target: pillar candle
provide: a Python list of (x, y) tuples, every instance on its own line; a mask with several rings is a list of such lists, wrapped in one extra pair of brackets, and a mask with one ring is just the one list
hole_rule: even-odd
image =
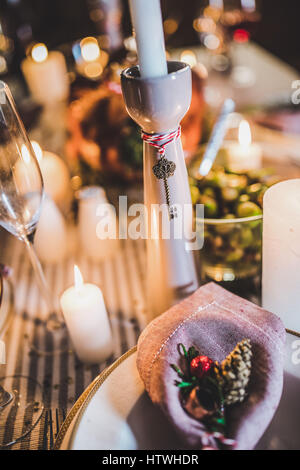
[(165, 48), (160, 1), (158, 0), (129, 0), (132, 22), (136, 37), (140, 73), (142, 78), (150, 78), (162, 76), (167, 74), (167, 68)]
[(62, 53), (58, 51), (52, 51), (48, 53), (47, 47), (43, 44), (38, 43), (32, 48), (31, 55), (24, 59), (21, 64), (21, 68), (29, 89), (34, 99), (39, 103), (45, 105), (64, 100), (68, 97), (69, 91), (69, 85), (67, 73), (67, 69), (65, 59)]
[(70, 195), (70, 175), (66, 164), (61, 157), (52, 152), (47, 151), (43, 151), (37, 142), (32, 141), (32, 146), (38, 160), (43, 178), (45, 191), (54, 201), (58, 205), (63, 208), (67, 205)]
[(254, 169), (260, 168), (262, 163), (262, 150), (260, 145), (256, 143), (252, 143), (252, 139), (251, 132), (249, 124), (246, 120), (242, 120), (239, 126), (239, 138), (237, 142), (231, 141), (224, 141), (224, 147), (226, 151), (226, 164), (231, 171), (240, 173)]
[[(52, 198), (54, 202), (62, 208), (65, 209), (68, 204), (70, 197), (70, 177), (68, 169), (64, 161), (57, 155), (51, 152), (43, 151), (37, 142), (32, 141), (31, 144), (39, 164), (43, 179), (45, 192)], [(21, 158), (16, 163), (15, 170), (15, 177), (18, 183), (20, 190), (25, 193), (28, 191), (28, 181), (34, 181), (34, 175), (37, 173), (35, 167), (29, 153), (30, 149), (24, 144), (21, 149)]]
[(263, 203), (263, 264), (262, 297), (263, 307), (280, 316), (287, 328), (300, 332), (300, 179), (292, 179), (275, 184), (265, 192)]
[[(79, 237), (83, 253), (89, 258), (94, 261), (101, 261), (116, 255), (120, 247), (119, 239), (117, 238), (118, 230), (116, 213), (114, 209), (108, 202), (104, 189), (99, 186), (92, 186), (84, 188), (78, 192), (79, 206)], [(115, 233), (111, 233), (112, 238), (101, 238), (101, 234), (98, 229), (102, 219), (106, 220), (103, 229), (104, 231), (106, 227), (106, 223), (115, 228)]]
[(105, 305), (102, 293), (98, 286), (88, 283), (84, 283), (80, 272), (77, 266), (74, 266), (74, 273), (75, 285), (67, 289), (62, 295), (60, 299), (60, 303), (71, 340), (75, 351), (77, 355), (82, 362), (93, 363), (99, 363), (107, 359), (112, 353), (113, 347), (111, 330)]
[(67, 249), (68, 243), (66, 223), (61, 213), (51, 198), (45, 194), (38, 223), (34, 239), (34, 246), (39, 258), (43, 262), (53, 264), (60, 262), (64, 259), (67, 254)]

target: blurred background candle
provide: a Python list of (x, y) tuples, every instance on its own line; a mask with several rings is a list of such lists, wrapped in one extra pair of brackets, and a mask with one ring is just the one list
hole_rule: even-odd
[(267, 190), (264, 196), (263, 205), (263, 266), (262, 295), (263, 307), (280, 316), (287, 328), (300, 332), (300, 179), (293, 179), (278, 183)]
[(47, 151), (43, 151), (38, 143), (33, 140), (31, 143), (40, 166), (44, 182), (45, 191), (54, 201), (58, 205), (63, 208), (68, 203), (68, 199), (70, 195), (70, 175), (67, 167), (62, 158), (52, 152)]
[(32, 47), (31, 55), (24, 59), (21, 64), (21, 68), (29, 89), (34, 99), (40, 104), (47, 105), (67, 99), (69, 92), (69, 84), (65, 59), (62, 53), (58, 51), (52, 51), (48, 53), (47, 48), (45, 44), (39, 43)]
[(73, 55), (75, 59), (77, 72), (86, 77), (90, 79), (98, 79), (101, 75), (108, 61), (109, 57), (108, 53), (100, 48), (98, 41), (95, 37), (87, 37), (78, 42), (75, 43), (72, 48)]
[[(64, 161), (57, 155), (51, 152), (43, 151), (38, 143), (32, 140), (31, 145), (38, 161), (43, 178), (45, 191), (60, 208), (64, 209), (68, 207), (69, 201), (71, 195), (70, 182), (70, 177), (68, 169)], [(25, 180), (34, 176), (34, 168), (32, 168), (32, 175), (28, 169), (28, 165), (32, 165), (32, 161), (30, 158), (30, 149), (24, 144), (21, 148), (22, 158), (16, 163), (15, 170), (15, 177), (18, 182), (19, 187), (22, 189), (22, 181), (24, 181), (24, 192), (27, 186)]]
[(64, 260), (67, 253), (67, 246), (68, 242), (67, 237), (67, 228), (63, 216), (55, 204), (49, 196), (45, 194), (42, 206), (41, 212), (34, 239), (34, 246), (39, 258), (42, 262), (54, 264)]
[(249, 170), (256, 169), (261, 167), (262, 159), (262, 150), (258, 143), (252, 143), (251, 130), (249, 124), (246, 120), (242, 120), (239, 125), (238, 138), (238, 142), (230, 141), (224, 141), (224, 147), (226, 150), (226, 164), (231, 171), (236, 172), (244, 172)]
[(29, 186), (33, 191), (33, 186), (38, 187), (39, 174), (36, 171), (36, 167), (33, 161), (32, 153), (34, 152), (32, 146), (28, 144), (21, 144), (21, 158), (16, 161), (14, 168), (14, 176), (18, 189), (21, 194), (27, 194)]
[(159, 77), (167, 74), (167, 68), (162, 18), (160, 4), (160, 0), (130, 0), (129, 3), (131, 12), (131, 16), (136, 37), (140, 73), (142, 78)]
[(100, 363), (105, 360), (111, 355), (113, 346), (111, 330), (105, 305), (102, 292), (95, 284), (84, 283), (79, 269), (75, 264), (74, 269), (74, 277), (75, 285), (66, 290), (62, 295), (60, 301), (65, 320), (76, 354), (82, 362), (95, 363)]
[[(118, 237), (117, 239), (118, 229), (115, 210), (112, 207), (107, 200), (105, 190), (99, 186), (89, 186), (91, 187), (86, 187), (79, 191), (77, 195), (79, 202), (79, 233), (80, 243), (84, 253), (86, 256), (94, 261), (99, 261), (116, 255), (120, 247)], [(113, 238), (101, 238), (97, 232), (97, 227), (103, 217), (111, 228), (115, 227), (115, 233)], [(109, 230), (108, 224), (107, 230)], [(103, 227), (105, 231), (106, 227)]]

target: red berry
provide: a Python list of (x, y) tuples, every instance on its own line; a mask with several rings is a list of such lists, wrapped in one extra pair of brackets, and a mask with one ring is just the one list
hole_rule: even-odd
[(190, 371), (192, 375), (197, 377), (201, 379), (203, 376), (209, 372), (213, 364), (213, 360), (209, 358), (206, 356), (198, 356), (194, 358), (193, 358), (190, 364)]

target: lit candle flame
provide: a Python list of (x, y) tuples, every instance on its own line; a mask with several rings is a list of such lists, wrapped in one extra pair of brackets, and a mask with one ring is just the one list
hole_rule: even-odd
[(77, 265), (74, 265), (74, 281), (75, 289), (78, 290), (83, 286), (83, 278), (79, 268)]
[(92, 62), (96, 60), (97, 60), (100, 55), (100, 50), (98, 42), (95, 38), (91, 37), (86, 37), (88, 38), (85, 38), (80, 42), (81, 52), (83, 59), (88, 62)]
[(43, 152), (39, 144), (35, 141), (31, 141), (31, 144), (34, 151), (36, 157), (39, 163), (41, 163), (43, 156)]
[(240, 145), (244, 146), (242, 147), (247, 147), (251, 145), (252, 140), (250, 127), (248, 122), (246, 120), (242, 120), (239, 125), (239, 132), (238, 137)]
[(33, 46), (31, 53), (32, 59), (36, 62), (41, 63), (45, 61), (47, 59), (48, 55), (48, 50), (45, 44), (41, 43), (39, 43)]

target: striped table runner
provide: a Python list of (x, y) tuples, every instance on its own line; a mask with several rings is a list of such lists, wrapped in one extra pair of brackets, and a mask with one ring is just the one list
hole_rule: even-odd
[[(30, 351), (30, 339), (34, 337), (42, 344), (46, 341), (51, 342), (51, 335), (45, 335), (45, 330), (40, 320), (46, 317), (45, 306), (39, 294), (33, 273), (25, 250), (21, 242), (9, 236), (1, 250), (1, 260), (13, 268), (12, 278), (14, 283), (15, 299), (13, 320), (5, 338), (7, 350), (7, 364), (1, 371), (1, 375), (11, 376), (17, 374), (28, 376), (38, 381), (42, 387), (45, 410), (40, 421), (29, 435), (9, 448), (14, 449), (50, 449), (53, 443), (53, 430), (63, 419), (76, 400), (90, 383), (101, 371), (122, 354), (136, 344), (140, 331), (145, 325), (145, 296), (144, 275), (145, 257), (143, 240), (122, 240), (120, 251), (116, 253), (115, 257), (98, 264), (89, 261), (81, 254), (67, 258), (65, 262), (52, 266), (45, 266), (45, 274), (57, 303), (60, 295), (67, 287), (73, 284), (73, 265), (78, 264), (85, 280), (99, 285), (103, 291), (113, 331), (114, 345), (114, 355), (107, 362), (97, 365), (88, 366), (81, 363), (74, 355), (67, 352), (52, 356), (40, 356)], [(0, 432), (0, 446), (3, 439), (13, 439), (17, 422), (12, 418)], [(18, 426), (24, 426), (24, 422), (32, 419), (24, 409), (18, 409)], [(34, 401), (35, 386), (33, 389), (23, 390)], [(8, 379), (6, 386), (18, 387), (18, 380), (14, 379), (13, 383)]]

